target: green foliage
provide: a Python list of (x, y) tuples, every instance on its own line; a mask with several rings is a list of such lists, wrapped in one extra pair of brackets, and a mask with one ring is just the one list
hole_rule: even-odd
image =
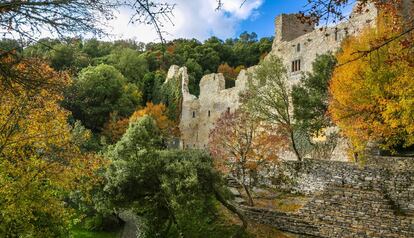
[(79, 77), (68, 91), (64, 105), (66, 107), (73, 112), (74, 118), (80, 120), (86, 127), (95, 131), (99, 131), (108, 119), (111, 112), (116, 111), (122, 116), (129, 116), (141, 102), (141, 95), (136, 86), (132, 84), (128, 84), (122, 74), (112, 66), (102, 64), (95, 67), (91, 66), (86, 68), (80, 72)]
[(161, 89), (166, 77), (166, 74), (162, 71), (156, 71), (154, 72), (150, 72), (146, 74), (145, 75), (143, 80), (144, 84), (143, 92), (143, 102), (149, 102), (151, 101), (155, 103), (159, 103), (162, 101), (163, 95), (161, 91)]
[(133, 151), (137, 152), (143, 150), (157, 149), (161, 149), (164, 147), (162, 141), (161, 132), (157, 126), (155, 121), (152, 117), (144, 116), (139, 120), (130, 124), (127, 130), (123, 136), (120, 141), (110, 148), (108, 154), (109, 158), (121, 158), (127, 160), (131, 156), (130, 152)]
[(308, 73), (303, 77), (298, 85), (294, 85), (292, 91), (292, 98), (294, 106), (294, 117), (299, 126), (303, 128), (308, 135), (319, 135), (323, 129), (333, 124), (332, 123), (327, 114), (328, 108), (329, 93), (328, 92), (329, 84), (336, 62), (335, 56), (328, 54), (324, 55), (319, 55), (312, 64), (313, 68), (312, 73)]
[(1, 51), (5, 51), (18, 50), (16, 51), (20, 52), (22, 51), (22, 47), (20, 43), (16, 40), (12, 39), (2, 38), (4, 39), (0, 39), (0, 49)]
[(127, 80), (128, 82), (136, 84), (141, 91), (143, 91), (143, 79), (144, 75), (148, 72), (148, 64), (146, 59), (144, 55), (137, 51), (129, 48), (122, 49), (116, 50), (109, 56), (108, 63), (112, 65), (120, 71)]
[(71, 237), (74, 238), (118, 238), (119, 236), (118, 232), (103, 232), (105, 231), (98, 232), (85, 230), (77, 228), (71, 230)]
[(302, 157), (295, 139), (295, 133), (296, 127), (292, 115), (292, 104), (290, 98), (290, 93), (287, 80), (287, 72), (281, 59), (275, 56), (271, 56), (269, 59), (260, 63), (254, 73), (255, 75), (255, 80), (249, 82), (249, 86), (245, 96), (244, 108), (253, 115), (255, 115), (265, 121), (276, 126), (279, 131), (279, 134), (284, 134), (290, 141), (291, 148), (300, 161)]
[(180, 117), (181, 109), (182, 94), (181, 87), (181, 83), (180, 79), (174, 78), (161, 85), (161, 95), (160, 102), (166, 105), (168, 117), (172, 120), (176, 122), (178, 122)]
[(189, 82), (189, 90), (191, 94), (195, 95), (199, 95), (200, 91), (199, 84), (201, 79), (203, 75), (203, 70), (202, 66), (197, 63), (197, 61), (191, 58), (186, 61), (185, 66), (186, 66), (188, 70)]
[(197, 228), (206, 226), (199, 225), (209, 223), (209, 215), (214, 212), (213, 190), (217, 183), (221, 181), (217, 173), (213, 170), (211, 158), (202, 152), (194, 151), (172, 151), (158, 150), (163, 148), (162, 139), (153, 119), (147, 116), (138, 121), (131, 123), (127, 131), (118, 143), (110, 147), (106, 155), (112, 162), (107, 173), (107, 183), (104, 189), (107, 198), (110, 202), (111, 206), (117, 209), (130, 209), (137, 215), (145, 219), (148, 228), (146, 237), (167, 237), (169, 233), (173, 237), (178, 237), (179, 233), (188, 234), (202, 234)]
[(96, 39), (92, 39), (85, 41), (85, 42), (83, 46), (82, 51), (88, 55), (92, 58), (97, 58), (102, 57), (106, 55), (109, 55), (112, 49), (112, 43), (107, 42), (103, 42), (99, 41)]

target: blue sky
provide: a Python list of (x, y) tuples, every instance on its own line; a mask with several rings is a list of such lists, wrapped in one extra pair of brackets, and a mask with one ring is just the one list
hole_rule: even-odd
[[(274, 36), (274, 20), (277, 15), (284, 13), (296, 13), (303, 9), (308, 0), (247, 0), (241, 8), (240, 6), (243, 0), (222, 0), (223, 6), (220, 11), (216, 11), (217, 4), (217, 0), (169, 0), (170, 3), (175, 3), (176, 7), (171, 18), (173, 24), (169, 22), (164, 23), (165, 38), (168, 40), (179, 38), (195, 38), (201, 41), (205, 40), (214, 35), (222, 39), (237, 37), (241, 33), (245, 31), (257, 33), (259, 37)], [(113, 33), (109, 40), (122, 39), (133, 39), (144, 42), (159, 41), (156, 33), (152, 27), (147, 25), (134, 25), (128, 24), (132, 12), (128, 9), (121, 9), (116, 19), (110, 22), (108, 32)]]
[(276, 16), (285, 13), (296, 13), (305, 9), (303, 8), (306, 4), (308, 0), (265, 0), (258, 10), (258, 16), (254, 17), (241, 21), (237, 33), (238, 35), (244, 31), (252, 32), (256, 32), (259, 38), (269, 36), (274, 36), (274, 20)]

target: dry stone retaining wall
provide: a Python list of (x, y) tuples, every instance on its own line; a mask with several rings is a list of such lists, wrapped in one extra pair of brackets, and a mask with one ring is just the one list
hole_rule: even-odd
[(414, 178), (414, 158), (394, 158), (374, 157), (367, 160), (365, 166), (335, 161), (328, 161), (308, 160), (302, 163), (294, 161), (288, 161), (284, 162), (283, 170), (296, 175), (300, 179), (292, 186), (298, 191), (302, 189), (314, 198), (296, 213), (287, 213), (258, 208), (240, 207), (248, 219), (261, 223), (271, 225), (283, 230), (295, 233), (320, 237), (414, 237), (414, 188), (412, 182)]

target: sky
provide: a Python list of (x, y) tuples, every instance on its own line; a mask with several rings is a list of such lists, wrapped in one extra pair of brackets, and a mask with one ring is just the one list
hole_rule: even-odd
[[(168, 22), (164, 23), (164, 37), (168, 40), (179, 38), (195, 38), (201, 41), (205, 40), (212, 36), (216, 36), (222, 39), (234, 38), (240, 35), (244, 31), (257, 33), (259, 38), (270, 36), (274, 36), (274, 20), (276, 16), (282, 13), (296, 13), (302, 10), (308, 0), (247, 0), (241, 7), (242, 0), (223, 0), (223, 8), (216, 12), (217, 0), (171, 0), (170, 2), (177, 3), (171, 18), (173, 24)], [(108, 40), (125, 39), (134, 39), (138, 41), (147, 42), (159, 41), (158, 37), (154, 29), (150, 25), (129, 24), (130, 10), (126, 9), (121, 9), (117, 14), (117, 18), (109, 23), (108, 32), (112, 33)]]

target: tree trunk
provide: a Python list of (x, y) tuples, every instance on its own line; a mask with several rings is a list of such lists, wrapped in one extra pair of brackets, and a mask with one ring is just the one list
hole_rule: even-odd
[(292, 145), (293, 150), (299, 161), (303, 161), (303, 160), (298, 151), (296, 143), (294, 137), (294, 133), (292, 129), (290, 132), (290, 134)]
[(248, 199), (248, 205), (250, 206), (254, 206), (254, 203), (249, 190), (247, 184), (246, 186), (243, 182), (242, 185), (247, 195)]
[(225, 207), (230, 211), (236, 214), (242, 222), (242, 228), (244, 231), (247, 227), (247, 222), (242, 213), (237, 210), (237, 208), (225, 200), (223, 196), (215, 189), (214, 188), (214, 193), (217, 200)]

